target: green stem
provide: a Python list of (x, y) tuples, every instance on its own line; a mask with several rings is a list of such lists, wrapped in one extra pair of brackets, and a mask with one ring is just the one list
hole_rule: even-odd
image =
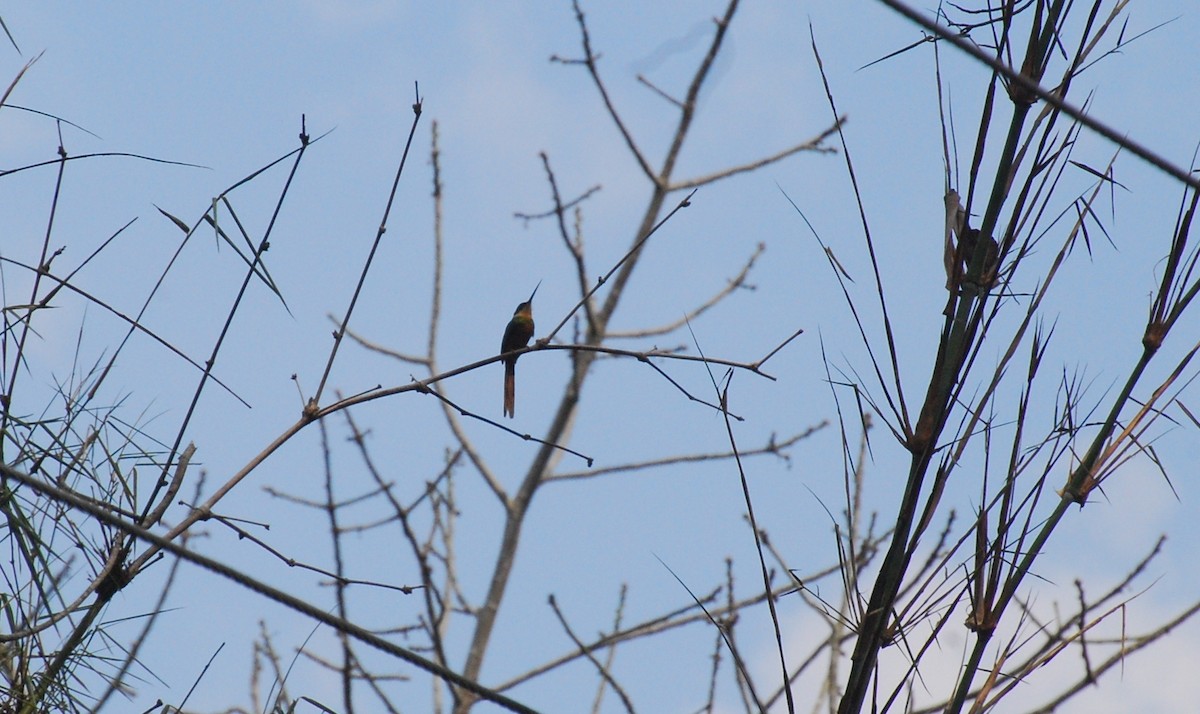
[[(1080, 463), (1071, 473), (1054, 510), (1045, 520), (1041, 528), (1013, 571), (992, 608), (990, 622), (998, 622), (1015, 595), (1017, 589), (1028, 573), (1054, 530), (1065, 515), (1070, 505), (1077, 502), (1081, 488), (1093, 470), (1100, 455), (1117, 424), (1119, 413), (1128, 400), (1157, 349), (1146, 347), (1106, 419)], [(975, 674), (978, 670), (992, 633), (991, 628), (978, 631), (976, 641), (952, 699), (945, 714), (958, 714), (962, 710)]]
[(944, 336), (930, 381), (930, 389), (917, 426), (918, 434), (905, 492), (900, 505), (890, 547), (884, 559), (860, 627), (859, 636), (853, 653), (847, 687), (839, 706), (839, 714), (854, 714), (861, 711), (879, 652), (885, 644), (888, 614), (892, 611), (915, 545), (910, 538), (924, 479), (948, 414), (951, 394), (959, 378), (965, 356), (978, 335), (979, 320), (971, 317), (979, 314), (989, 294), (980, 284), (987, 256), (982, 237), (990, 235), (1009, 186), (1008, 176), (1019, 143), (1021, 130), (1028, 112), (1028, 106), (1017, 104), (1015, 109), (997, 173), (977, 248), (970, 261), (952, 322)]
[(65, 665), (71, 658), (86, 635), (90, 634), (92, 625), (108, 601), (98, 597), (81, 620), (77, 624), (70, 636), (58, 652), (55, 658), (41, 675), (36, 688), (29, 699), (25, 700), (20, 710), (20, 714), (35, 714), (52, 709), (46, 706), (44, 700), (51, 686), (58, 678)]

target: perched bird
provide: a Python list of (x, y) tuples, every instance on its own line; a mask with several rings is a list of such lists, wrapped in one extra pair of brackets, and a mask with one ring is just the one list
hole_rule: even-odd
[[(527, 346), (534, 333), (535, 328), (532, 316), (532, 302), (540, 284), (540, 280), (528, 301), (519, 304), (505, 330), (501, 347), (501, 355)], [(504, 415), (510, 418), (514, 416), (515, 406), (515, 366), (518, 356), (512, 355), (504, 359), (505, 369), (504, 394)]]

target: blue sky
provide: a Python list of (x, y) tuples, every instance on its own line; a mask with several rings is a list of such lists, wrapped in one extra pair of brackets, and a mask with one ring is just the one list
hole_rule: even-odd
[[(371, 340), (410, 353), (424, 346), (431, 286), (430, 129), (436, 120), (442, 154), (446, 251), (440, 358), (444, 369), (493, 355), (511, 310), (538, 283), (539, 335), (579, 299), (572, 266), (552, 223), (513, 218), (551, 206), (539, 153), (547, 152), (565, 197), (602, 187), (583, 207), (589, 274), (600, 275), (625, 253), (649, 191), (582, 69), (548, 62), (550, 56), (579, 57), (579, 36), (569, 4), (299, 2), (290, 4), (24, 5), (2, 11), (22, 53), (3, 48), (6, 77), (41, 52), (9, 102), (61, 116), (99, 136), (63, 127), (67, 153), (127, 152), (203, 166), (195, 169), (117, 157), (75, 162), (68, 172), (53, 235), (71, 266), (131, 218), (135, 225), (78, 280), (122, 309), (135, 311), (180, 235), (155, 206), (193, 223), (219, 192), (295, 146), (302, 113), (315, 137), (276, 227), (268, 260), (291, 311), (256, 286), (236, 322), (216, 373), (253, 406), (250, 411), (216, 389), (205, 395), (190, 433), (210, 491), (297, 418), (301, 404), (291, 377), (310, 395), (327, 355), (331, 314), (342, 313), (373, 235), (412, 115), (415, 81), (425, 110), (384, 241), (351, 327)], [(707, 86), (677, 177), (701, 175), (778, 151), (821, 132), (830, 119), (809, 43), (810, 22), (842, 112), (864, 199), (888, 272), (910, 402), (922, 393), (945, 292), (941, 284), (942, 163), (932, 52), (923, 48), (867, 69), (858, 68), (921, 37), (878, 3), (747, 3)], [(652, 241), (611, 327), (625, 331), (670, 322), (725, 285), (760, 243), (767, 245), (750, 282), (692, 326), (707, 354), (755, 360), (800, 327), (807, 332), (768, 363), (778, 383), (739, 374), (732, 396), (743, 446), (801, 431), (835, 414), (821, 359), (821, 340), (836, 365), (868, 366), (821, 250), (775, 186), (789, 192), (864, 291), (869, 270), (844, 165), (838, 156), (802, 155), (706, 188)], [(697, 592), (722, 582), (726, 555), (739, 562), (739, 592), (753, 591), (753, 554), (735, 471), (722, 462), (552, 485), (537, 496), (484, 680), (493, 683), (571, 648), (544, 602), (552, 591), (582, 634), (608, 628), (620, 583), (629, 583), (631, 621), (688, 600), (659, 557)], [(1171, 180), (1123, 155), (1111, 237), (1068, 264), (1046, 316), (1059, 321), (1047, 376), (1083, 372), (1095, 397), (1114, 388), (1140, 349), (1140, 330), (1180, 191)], [(1143, 463), (1132, 463), (1096, 503), (1069, 517), (1044, 558), (1039, 603), (1073, 602), (1076, 575), (1107, 588), (1165, 532), (1173, 533), (1152, 575), (1162, 579), (1128, 609), (1130, 622), (1155, 623), (1193, 596), (1195, 426), (1163, 426), (1160, 446), (1181, 500)], [(281, 649), (299, 646), (312, 625), (230, 584), (186, 566), (147, 657), (158, 677), (138, 687), (135, 707), (180, 699), (215, 648), (226, 645), (190, 704), (203, 710), (244, 703), (251, 642), (262, 619)], [(1093, 113), (1185, 167), (1194, 151), (1200, 94), (1189, 52), (1200, 29), (1195, 9), (1182, 0), (1134, 7), (1126, 36), (1175, 20), (1085, 73)], [(614, 101), (652, 162), (662, 155), (675, 122), (672, 107), (634, 80), (637, 73), (678, 94), (705, 46), (718, 3), (585, 4), (592, 39)], [(597, 363), (570, 445), (603, 466), (724, 447), (724, 422), (629, 360)], [(805, 570), (830, 562), (831, 527), (818, 498), (836, 511), (842, 484), (837, 434), (829, 428), (798, 447), (791, 462), (754, 460), (750, 475), (760, 520), (795, 567)], [(322, 490), (318, 430), (311, 428), (263, 464), (222, 506), (226, 515), (271, 523), (264, 537), (293, 557), (328, 566), (330, 555), (319, 514), (268, 496), (265, 487), (318, 499)], [(235, 258), (202, 232), (147, 316), (157, 332), (197, 360), (205, 357), (241, 276)], [(408, 393), (360, 407), (353, 416), (371, 429), (371, 452), (410, 496), (438, 470), (449, 440), (434, 401)], [(195, 372), (147, 341), (134, 343), (107, 388), (157, 439), (171, 438), (195, 383)], [(653, 653), (632, 645), (617, 655), (644, 711), (689, 711), (699, 705), (711, 633), (694, 628)], [(33, 261), (44, 230), (55, 172), (46, 168), (3, 178), (0, 253)], [(1194, 623), (1076, 705), (1091, 711), (1122, 711), (1122, 696), (1161, 697), (1164, 666), (1200, 666)], [(84, 318), (83, 352), (95, 360), (119, 325), (79, 302), (45, 315), (31, 355), (67, 375)], [(499, 515), (477, 477), (460, 473), (464, 586), (478, 599), (492, 560)], [(563, 355), (543, 352), (519, 363), (517, 429), (537, 434), (548, 423), (567, 373)], [(325, 605), (331, 590), (213, 527), (192, 545)], [(54, 158), (57, 127), (43, 116), (0, 112), (0, 151), (5, 169)], [(417, 370), (346, 344), (330, 384), (345, 393), (406, 383)], [(976, 125), (979, 69), (947, 48), (941, 58), (965, 157)], [(578, 692), (595, 688), (591, 670), (577, 667), (510, 694), (551, 711), (578, 711)], [(876, 429), (870, 507), (888, 515), (902, 481), (904, 453)], [(473, 423), (469, 434), (511, 488), (534, 451), (520, 440)], [(351, 562), (357, 577), (403, 583), (414, 577), (385, 539), (364, 537)], [(447, 387), (453, 399), (498, 419), (501, 375), (497, 366), (464, 375)], [(286, 174), (278, 168), (231, 196), (243, 219), (261, 231)], [(337, 417), (330, 424), (342, 497), (370, 488)], [(358, 610), (367, 625), (387, 626), (417, 603), (367, 591)], [(742, 625), (759, 673), (770, 673), (769, 622), (758, 610)], [(304, 662), (289, 689), (333, 704), (335, 678)], [(1181, 323), (1155, 377), (1195, 341), (1200, 322)], [(1085, 134), (1077, 160), (1103, 167), (1115, 148)], [(108, 613), (113, 620), (144, 612), (147, 596), (127, 591)], [(817, 625), (796, 609), (789, 637), (808, 642)], [(671, 373), (700, 394), (707, 388), (704, 371), (681, 367)], [(26, 278), (5, 268), (6, 305)], [(1174, 678), (1182, 701), (1195, 701), (1199, 684)], [(426, 702), (427, 686), (412, 683), (408, 701)], [(1091, 178), (1081, 171), (1065, 181), (1081, 191)], [(658, 346), (686, 345), (687, 335), (673, 334)], [(584, 468), (568, 455), (559, 470)]]

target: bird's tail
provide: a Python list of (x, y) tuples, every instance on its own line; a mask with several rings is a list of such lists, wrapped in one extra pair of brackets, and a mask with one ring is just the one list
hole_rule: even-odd
[(505, 362), (504, 399), (504, 414), (508, 417), (513, 417), (515, 412), (515, 360)]

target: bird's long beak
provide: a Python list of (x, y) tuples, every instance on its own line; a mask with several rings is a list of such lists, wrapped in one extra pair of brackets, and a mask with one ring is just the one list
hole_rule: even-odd
[(539, 280), (539, 282), (535, 287), (535, 288), (528, 301), (530, 303), (532, 303), (537, 291), (540, 286), (541, 280)]

